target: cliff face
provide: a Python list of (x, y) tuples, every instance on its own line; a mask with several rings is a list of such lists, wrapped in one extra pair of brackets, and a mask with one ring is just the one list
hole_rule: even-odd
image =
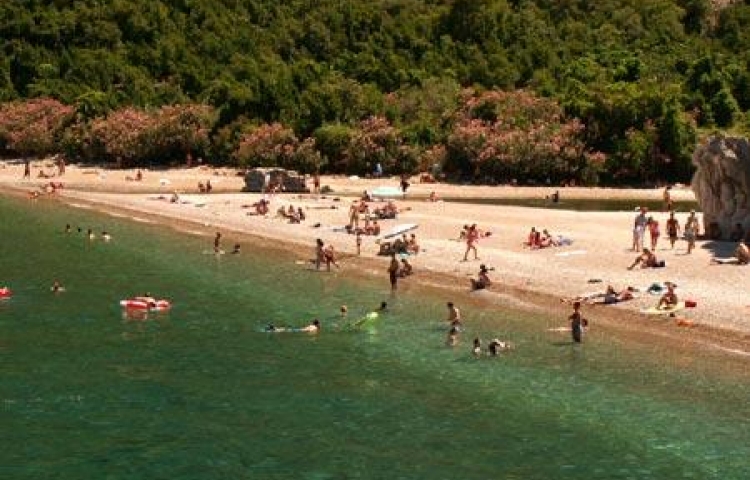
[(704, 225), (707, 229), (712, 224), (718, 225), (723, 239), (727, 239), (730, 231), (735, 224), (740, 223), (746, 232), (750, 226), (750, 142), (747, 138), (711, 136), (704, 145), (698, 147), (693, 156), (693, 162), (697, 169), (692, 181), (692, 188), (704, 214)]

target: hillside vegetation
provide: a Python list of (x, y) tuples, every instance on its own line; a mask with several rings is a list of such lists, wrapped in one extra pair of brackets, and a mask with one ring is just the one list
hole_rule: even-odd
[[(109, 117), (131, 112), (158, 123), (161, 106), (185, 105), (198, 132), (162, 148), (148, 148), (129, 156), (131, 163), (173, 162), (190, 153), (216, 163), (261, 164), (283, 161), (307, 169), (338, 170), (361, 173), (380, 160), (393, 171), (411, 171), (438, 166), (451, 176), (489, 181), (563, 181), (568, 178), (586, 182), (627, 183), (685, 180), (691, 174), (690, 156), (700, 131), (719, 129), (747, 130), (750, 125), (750, 1), (714, 3), (709, 0), (373, 0), (366, 2), (347, 0), (30, 0), (0, 2), (0, 103), (0, 145), (7, 154), (33, 155), (63, 151), (78, 160), (123, 159), (123, 150), (109, 149), (101, 129)], [(35, 148), (33, 139), (19, 139), (29, 128), (39, 134), (40, 127), (23, 126), (29, 108), (39, 113), (39, 101), (52, 105), (53, 99), (61, 103), (54, 122), (42, 121), (50, 130), (44, 149)], [(296, 153), (273, 156), (247, 145), (264, 130), (275, 133), (263, 145)], [(353, 158), (369, 134), (377, 146), (369, 156)], [(510, 115), (528, 118), (524, 125), (514, 125)], [(520, 148), (528, 143), (548, 143), (544, 148)]]

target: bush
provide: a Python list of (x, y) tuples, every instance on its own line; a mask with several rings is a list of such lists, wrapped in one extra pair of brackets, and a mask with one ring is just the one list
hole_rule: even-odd
[(242, 136), (233, 155), (240, 166), (247, 167), (279, 167), (298, 171), (302, 173), (311, 173), (319, 170), (323, 162), (320, 153), (315, 149), (315, 138), (308, 138), (300, 142), (292, 130), (277, 123), (260, 125)]
[(0, 104), (0, 145), (6, 154), (16, 154), (23, 157), (34, 156), (39, 156), (56, 153), (58, 149), (57, 139), (66, 123), (71, 119), (74, 112), (73, 108), (62, 104), (56, 100), (47, 98), (41, 98), (30, 100)]

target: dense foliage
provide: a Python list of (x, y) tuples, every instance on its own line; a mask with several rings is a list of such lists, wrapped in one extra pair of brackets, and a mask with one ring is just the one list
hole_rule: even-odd
[[(84, 161), (120, 159), (123, 163), (174, 162), (191, 152), (215, 163), (263, 164), (269, 157), (250, 158), (239, 150), (255, 129), (277, 125), (291, 135), (293, 148), (302, 150), (284, 161), (335, 171), (363, 172), (377, 160), (393, 172), (415, 170), (438, 163), (458, 177), (531, 180), (572, 178), (611, 183), (686, 179), (690, 173), (690, 154), (701, 129), (750, 129), (750, 1), (673, 0), (374, 0), (366, 3), (349, 0), (52, 0), (0, 1), (0, 96), (2, 121), (0, 145), (7, 154), (40, 155), (59, 150)], [(520, 91), (556, 112), (541, 111), (544, 124), (514, 133), (535, 142), (522, 155), (519, 142), (506, 145), (512, 110), (491, 121), (466, 111), (467, 95), (479, 98), (486, 94), (518, 97)], [(10, 133), (6, 120), (21, 99), (49, 103), (28, 120), (28, 130), (36, 123), (39, 144), (18, 142), (22, 121)], [(497, 137), (473, 153), (460, 146), (457, 129), (470, 129), (471, 122)], [(166, 125), (170, 113), (160, 109), (170, 104), (198, 110), (177, 119), (188, 123), (181, 133)], [(565, 147), (543, 143), (557, 135), (569, 142)], [(120, 127), (123, 138), (105, 137)], [(39, 122), (40, 115), (50, 117), (52, 123)]]

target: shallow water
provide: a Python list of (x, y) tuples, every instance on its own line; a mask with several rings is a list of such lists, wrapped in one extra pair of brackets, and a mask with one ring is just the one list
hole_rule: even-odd
[[(0, 283), (10, 285), (16, 295), (0, 304), (0, 396), (3, 402), (0, 472), (3, 478), (342, 479), (486, 479), (742, 479), (750, 477), (750, 388), (742, 364), (702, 352), (687, 355), (641, 344), (634, 345), (592, 329), (583, 346), (569, 345), (567, 333), (547, 331), (561, 320), (464, 305), (467, 328), (457, 349), (444, 348), (444, 299), (438, 293), (389, 297), (386, 283), (308, 271), (282, 251), (265, 251), (255, 256), (203, 255), (212, 239), (43, 202), (33, 204), (0, 197), (0, 233), (8, 247), (0, 259)], [(174, 301), (173, 311), (143, 320), (123, 319), (118, 300), (147, 291)], [(468, 353), (472, 337), (511, 339), (517, 350), (501, 358), (473, 358)], [(324, 321), (321, 335), (262, 333), (267, 322), (299, 326), (317, 316)], [(364, 330), (349, 325), (385, 298), (392, 310)], [(76, 226), (112, 232), (113, 242), (89, 241), (74, 230)], [(68, 290), (55, 296), (48, 287), (58, 278)], [(336, 313), (340, 304), (349, 305), (349, 318), (341, 320)], [(66, 222), (75, 227), (72, 234), (62, 233)]]

